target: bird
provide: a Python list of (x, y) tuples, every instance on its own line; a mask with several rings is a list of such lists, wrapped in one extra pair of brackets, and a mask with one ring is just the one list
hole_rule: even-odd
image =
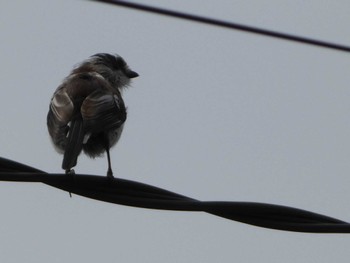
[(131, 70), (125, 61), (121, 56), (115, 54), (101, 53), (93, 55), (76, 66), (57, 88), (51, 99), (47, 116), (47, 128), (53, 145), (57, 152), (63, 154), (62, 169), (64, 169), (66, 174), (75, 174), (72, 168), (76, 166), (78, 157), (82, 151), (91, 158), (100, 157), (106, 152), (108, 163), (107, 178), (114, 178), (111, 163), (110, 152), (110, 148), (116, 144), (120, 138), (127, 116), (127, 111), (122, 96), (123, 90), (130, 85), (132, 79), (139, 76), (135, 71)]

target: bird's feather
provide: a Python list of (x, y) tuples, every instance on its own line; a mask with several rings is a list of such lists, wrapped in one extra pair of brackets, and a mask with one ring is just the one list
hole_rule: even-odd
[(124, 103), (120, 96), (107, 91), (101, 90), (96, 90), (85, 99), (81, 107), (81, 111), (82, 117), (84, 121), (85, 131), (88, 133), (99, 133), (105, 131), (116, 129), (123, 125), (127, 117), (126, 110)]
[(65, 148), (63, 160), (62, 165), (62, 169), (68, 170), (76, 165), (77, 161), (77, 159), (81, 151), (83, 146), (84, 134), (84, 128), (83, 121), (81, 116), (78, 116), (78, 117), (71, 121), (68, 135), (67, 139), (67, 143)]

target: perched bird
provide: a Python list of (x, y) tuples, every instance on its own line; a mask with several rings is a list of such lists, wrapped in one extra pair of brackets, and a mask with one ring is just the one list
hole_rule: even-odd
[(122, 57), (104, 53), (100, 53), (92, 56), (73, 69), (69, 76), (64, 79), (62, 84), (56, 90), (51, 100), (49, 110), (47, 117), (47, 123), (48, 131), (54, 146), (58, 152), (64, 154), (62, 165), (67, 174), (75, 172), (71, 169), (77, 164), (77, 159), (82, 150), (90, 157), (94, 158), (100, 156), (105, 152), (107, 153), (108, 163), (107, 177), (113, 177), (109, 151), (112, 146), (116, 144), (120, 137), (127, 117), (126, 107), (121, 95), (123, 89), (129, 85), (131, 79), (139, 75), (130, 69)]

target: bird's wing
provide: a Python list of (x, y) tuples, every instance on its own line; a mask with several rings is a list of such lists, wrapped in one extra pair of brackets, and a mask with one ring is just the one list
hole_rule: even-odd
[(81, 112), (84, 123), (84, 128), (87, 133), (95, 133), (106, 132), (110, 130), (116, 129), (122, 126), (126, 119), (126, 109), (124, 103), (120, 94), (114, 93), (110, 91), (102, 90), (97, 90), (90, 94), (83, 102), (81, 108)]
[(74, 109), (74, 105), (72, 101), (67, 92), (65, 85), (62, 85), (57, 89), (52, 98), (50, 104), (49, 111), (47, 117), (47, 124), (49, 133), (53, 143), (57, 151), (63, 153), (65, 148), (66, 142), (66, 137), (68, 130), (68, 124), (72, 117)]

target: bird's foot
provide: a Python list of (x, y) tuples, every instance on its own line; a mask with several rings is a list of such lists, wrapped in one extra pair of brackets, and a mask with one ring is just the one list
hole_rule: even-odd
[[(70, 177), (71, 179), (72, 184), (73, 182), (73, 181), (75, 173), (74, 169), (69, 169), (65, 170), (66, 175)], [(72, 194), (70, 191), (69, 194), (70, 198), (72, 198)]]
[(69, 169), (65, 170), (66, 175), (74, 175), (75, 173), (74, 169)]
[(114, 179), (114, 178), (112, 170), (108, 170), (107, 173), (107, 178), (110, 179)]

